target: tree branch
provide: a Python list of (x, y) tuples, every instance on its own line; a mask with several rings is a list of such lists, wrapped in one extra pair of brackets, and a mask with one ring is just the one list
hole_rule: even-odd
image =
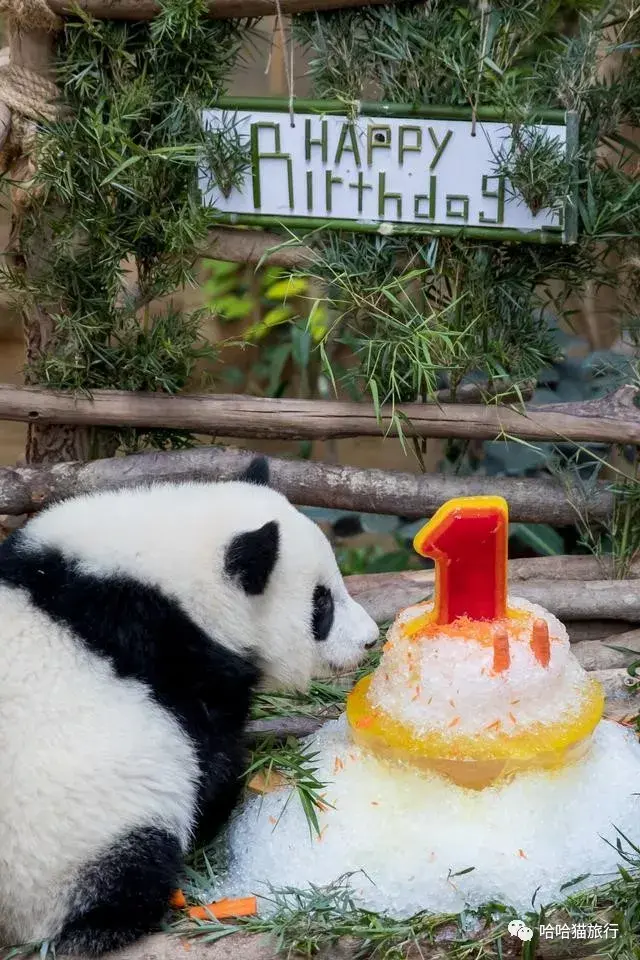
[[(53, 12), (60, 16), (73, 14), (73, 8), (77, 6), (95, 18), (102, 19), (141, 21), (152, 19), (158, 15), (161, 8), (154, 0), (48, 0), (49, 6)], [(277, 0), (209, 0), (209, 16), (217, 19), (234, 18), (250, 18), (274, 15), (277, 11)], [(390, 0), (280, 0), (280, 6), (283, 13), (292, 14), (317, 10), (322, 11), (385, 4)]]
[(11, 110), (4, 102), (0, 102), (0, 152), (4, 147), (11, 130)]
[[(181, 429), (216, 436), (301, 440), (377, 436), (394, 429), (390, 407), (382, 407), (380, 421), (370, 403), (253, 397), (240, 395), (188, 394), (173, 396), (157, 393), (97, 390), (89, 397), (40, 388), (0, 385), (0, 419), (31, 423)], [(503, 404), (414, 403), (396, 407), (394, 415), (403, 417), (403, 431), (407, 437), (486, 439), (517, 437), (525, 439), (640, 444), (640, 410), (635, 402), (640, 391), (628, 384), (607, 397), (583, 402), (520, 407)]]
[[(88, 463), (69, 462), (37, 467), (0, 468), (0, 513), (14, 515), (34, 512), (52, 500), (80, 493), (157, 481), (216, 480), (232, 478), (245, 468), (255, 453), (225, 447), (208, 446), (173, 452), (154, 452), (92, 461)], [(298, 505), (388, 514), (417, 519), (430, 516), (443, 502), (453, 497), (486, 494), (487, 480), (483, 477), (458, 478), (434, 474), (426, 475), (338, 466), (315, 462), (268, 458), (274, 487)], [(508, 499), (512, 521), (547, 522), (559, 526), (575, 522), (575, 511), (562, 484), (550, 479), (491, 478), (491, 491)], [(614, 498), (603, 483), (594, 486), (586, 502), (576, 490), (571, 495), (592, 518), (603, 520), (611, 514)]]

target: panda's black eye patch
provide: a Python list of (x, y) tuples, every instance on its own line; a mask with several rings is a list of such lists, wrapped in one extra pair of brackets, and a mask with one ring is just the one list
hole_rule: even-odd
[(318, 584), (315, 588), (313, 596), (312, 615), (312, 626), (314, 639), (319, 642), (326, 640), (331, 630), (334, 619), (334, 601), (331, 591), (325, 586)]

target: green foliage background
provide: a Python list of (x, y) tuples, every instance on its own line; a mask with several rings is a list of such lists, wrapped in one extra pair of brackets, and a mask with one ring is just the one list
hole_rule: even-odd
[[(230, 342), (252, 343), (256, 359), (247, 386), (274, 396), (295, 388), (306, 396), (326, 395), (335, 386), (376, 405), (429, 398), (443, 385), (455, 392), (470, 378), (487, 387), (487, 399), (532, 381), (553, 396), (556, 386), (547, 375), (563, 359), (557, 324), (571, 319), (567, 296), (611, 284), (620, 292), (620, 328), (636, 333), (640, 295), (640, 182), (637, 177), (638, 149), (624, 134), (640, 118), (640, 12), (630, 0), (435, 0), (294, 17), (293, 32), (308, 52), (314, 96), (340, 98), (351, 112), (363, 96), (406, 102), (500, 107), (513, 125), (515, 150), (495, 160), (532, 206), (565, 200), (571, 172), (553, 144), (531, 131), (536, 109), (553, 106), (579, 112), (579, 243), (564, 247), (449, 238), (316, 232), (307, 238), (321, 257), (304, 279), (267, 271), (250, 293), (260, 307), (248, 332), (229, 336)], [(231, 129), (211, 137), (201, 129), (200, 112), (224, 94), (232, 70), (253, 41), (253, 22), (206, 19), (204, 0), (161, 0), (161, 16), (144, 23), (93, 21), (83, 14), (69, 19), (57, 45), (58, 79), (68, 111), (60, 122), (42, 124), (37, 151), (37, 200), (27, 213), (21, 250), (37, 270), (6, 269), (4, 284), (35, 301), (52, 316), (54, 334), (28, 371), (30, 380), (65, 389), (115, 388), (177, 392), (191, 383), (199, 358), (224, 359), (224, 346), (204, 342), (201, 312), (187, 313), (171, 308), (152, 316), (148, 305), (194, 279), (194, 267), (213, 214), (202, 206), (195, 171), (206, 162), (221, 185), (232, 183), (246, 170), (247, 156)], [(248, 296), (220, 266), (211, 265), (203, 306), (230, 321), (242, 319)], [(126, 450), (189, 444), (194, 438), (182, 433), (123, 431), (118, 438)], [(616, 57), (616, 73), (603, 74), (600, 68), (608, 56)], [(232, 368), (219, 375), (247, 388)], [(138, 277), (134, 287), (123, 282), (131, 266)], [(285, 287), (275, 298), (267, 292), (281, 281)], [(621, 263), (630, 281), (621, 286)]]
[[(618, 285), (621, 266), (610, 264), (615, 253), (628, 262), (640, 249), (640, 183), (635, 172), (639, 148), (623, 136), (624, 125), (638, 123), (640, 98), (640, 12), (631, 3), (590, 0), (500, 0), (487, 4), (438, 0), (295, 18), (295, 30), (311, 54), (311, 74), (316, 96), (339, 98), (352, 108), (364, 96), (406, 103), (499, 106), (511, 121), (515, 149), (497, 160), (496, 171), (506, 172), (534, 211), (541, 203), (562, 202), (567, 196), (571, 173), (552, 142), (531, 130), (536, 106), (577, 111), (580, 123), (579, 170), (579, 243), (558, 247), (458, 239), (328, 235), (320, 241), (325, 257), (319, 276), (328, 283), (337, 318), (332, 336), (347, 341), (361, 360), (349, 375), (363, 382), (376, 404), (429, 398), (445, 382), (454, 390), (469, 376), (484, 382), (537, 380), (541, 370), (560, 357), (554, 337), (539, 306), (550, 307), (556, 319), (568, 316), (567, 297), (583, 294), (588, 285)], [(619, 316), (622, 329), (637, 324), (640, 270), (636, 271)], [(617, 55), (618, 69), (613, 80), (600, 76), (599, 69), (607, 56)], [(613, 162), (605, 163), (600, 156), (603, 146), (614, 152)]]

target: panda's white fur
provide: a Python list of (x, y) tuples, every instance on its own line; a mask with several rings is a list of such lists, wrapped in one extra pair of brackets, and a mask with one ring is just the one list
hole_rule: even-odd
[[(266, 486), (242, 482), (169, 484), (88, 495), (65, 501), (42, 512), (0, 550), (0, 944), (62, 938), (64, 948), (99, 952), (140, 936), (159, 919), (157, 899), (175, 882), (175, 857), (188, 848), (204, 806), (212, 806), (208, 824), (219, 827), (235, 797), (241, 738), (233, 698), (249, 696), (251, 683), (305, 689), (312, 677), (356, 665), (379, 635), (375, 623), (348, 595), (331, 548), (322, 531), (278, 493)], [(207, 637), (224, 674), (219, 696), (232, 698), (216, 720), (217, 692), (210, 704), (195, 675), (193, 697), (172, 690), (166, 667), (174, 657), (179, 672), (182, 641), (190, 644), (184, 660)], [(229, 543), (249, 531), (272, 530), (277, 524), (277, 551), (264, 588), (249, 592), (228, 572)], [(335, 613), (326, 639), (314, 640), (311, 604), (318, 583), (331, 591)], [(150, 902), (134, 921), (121, 901), (147, 879), (143, 868), (150, 870)], [(146, 613), (164, 634), (159, 693), (153, 688), (154, 635), (147, 636)], [(128, 664), (128, 629), (139, 660)], [(226, 783), (219, 803), (215, 794), (218, 775)], [(109, 656), (112, 621), (117, 653)], [(205, 729), (208, 716), (225, 730)], [(139, 658), (149, 651), (149, 677)], [(110, 583), (124, 583), (124, 593), (110, 590)]]

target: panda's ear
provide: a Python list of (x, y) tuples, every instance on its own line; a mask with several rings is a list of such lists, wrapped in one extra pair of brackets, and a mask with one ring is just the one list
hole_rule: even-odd
[(237, 478), (238, 481), (250, 483), (256, 485), (265, 486), (269, 486), (270, 480), (270, 474), (268, 460), (262, 456), (254, 457), (245, 469)]
[(265, 590), (278, 558), (280, 535), (279, 526), (275, 520), (266, 523), (259, 529), (239, 534), (232, 539), (226, 550), (224, 564), (224, 568), (227, 575), (238, 582), (244, 591), (250, 595), (261, 595)]

